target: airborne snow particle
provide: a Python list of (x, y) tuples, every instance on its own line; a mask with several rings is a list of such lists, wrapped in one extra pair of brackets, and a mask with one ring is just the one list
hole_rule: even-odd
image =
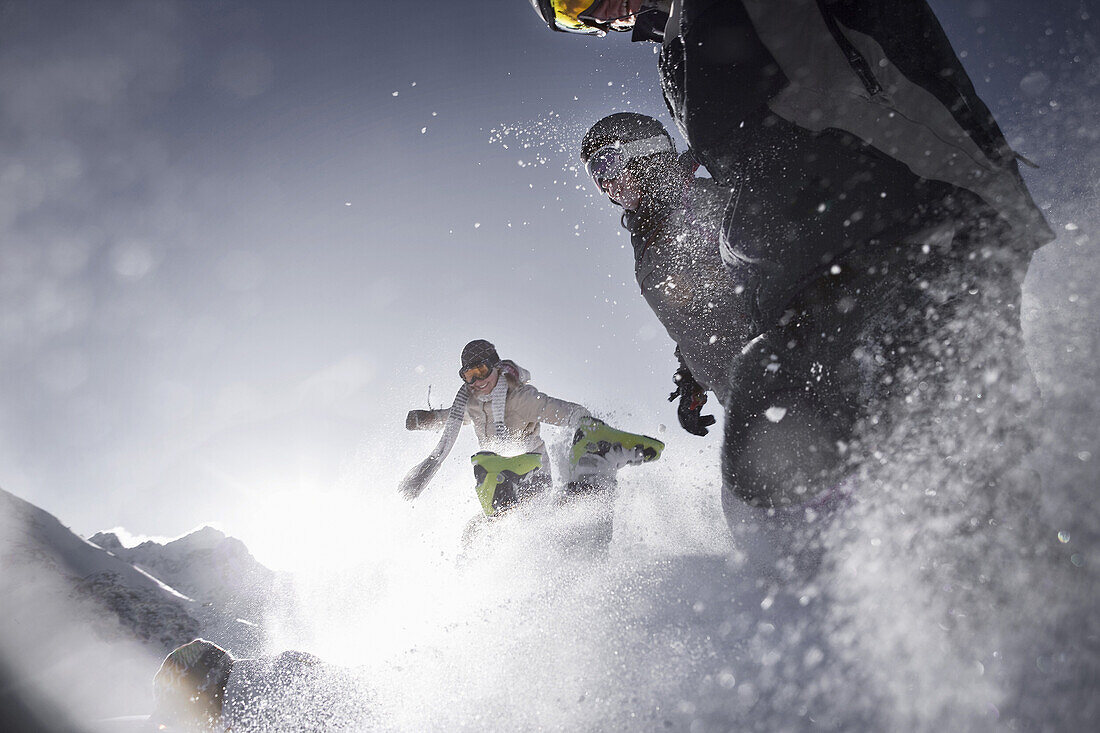
[(121, 279), (131, 281), (139, 280), (149, 273), (157, 264), (150, 249), (141, 243), (132, 241), (115, 246), (110, 253), (114, 271)]
[(392, 94), (393, 97), (395, 97), (399, 96), (399, 92), (397, 91), (393, 91)]
[(1051, 84), (1050, 78), (1044, 73), (1040, 71), (1033, 71), (1023, 77), (1019, 83), (1019, 88), (1025, 95), (1032, 96), (1038, 96), (1044, 92)]
[(786, 408), (777, 406), (771, 406), (765, 412), (765, 416), (771, 423), (778, 423), (785, 417), (787, 410)]

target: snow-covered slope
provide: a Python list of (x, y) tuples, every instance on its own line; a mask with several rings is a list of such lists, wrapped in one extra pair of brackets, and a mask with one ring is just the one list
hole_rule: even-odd
[(75, 597), (90, 599), (113, 613), (117, 620), (96, 619), (99, 632), (128, 635), (166, 651), (200, 633), (201, 627), (195, 616), (197, 603), (151, 575), (74, 534), (49, 513), (0, 489), (0, 566), (4, 571), (2, 584), (13, 599), (21, 595), (19, 589), (9, 587), (15, 578), (30, 574), (40, 582), (54, 581)]
[[(253, 559), (241, 542), (208, 528), (164, 546), (151, 544), (128, 550), (111, 542), (112, 536), (97, 536), (110, 550), (77, 536), (50, 513), (0, 489), (0, 666), (6, 668), (1, 705), (9, 699), (31, 700), (45, 691), (66, 690), (67, 715), (75, 714), (78, 721), (151, 710), (151, 678), (166, 652), (198, 636), (209, 638), (244, 656), (259, 653), (264, 633), (258, 622), (241, 616), (244, 608), (256, 607), (262, 588), (274, 592), (276, 576)], [(130, 553), (145, 566), (134, 566)]]
[(134, 547), (124, 547), (115, 533), (101, 532), (92, 536), (89, 541), (139, 569), (147, 572), (201, 603), (211, 604), (225, 612), (252, 623), (259, 623), (270, 606), (273, 595), (272, 590), (279, 581), (276, 574), (255, 560), (243, 543), (211, 527), (204, 527), (181, 538), (164, 544), (148, 541)]
[(114, 715), (147, 712), (152, 704), (150, 679), (167, 650), (202, 633), (202, 625), (193, 612), (198, 604), (120, 559), (78, 537), (47, 512), (0, 489), (0, 665), (4, 684), (0, 686), (0, 707), (7, 711), (17, 704), (30, 705), (41, 723), (58, 730), (80, 730), (80, 722)]
[(88, 540), (121, 559), (169, 584), (199, 603), (195, 614), (202, 623), (204, 635), (230, 649), (237, 655), (251, 656), (263, 652), (267, 622), (273, 618), (284, 620), (294, 615), (289, 580), (283, 575), (275, 573), (256, 561), (242, 542), (211, 527), (204, 527), (181, 538), (162, 544), (148, 540), (134, 547), (124, 547), (115, 533), (99, 532)]

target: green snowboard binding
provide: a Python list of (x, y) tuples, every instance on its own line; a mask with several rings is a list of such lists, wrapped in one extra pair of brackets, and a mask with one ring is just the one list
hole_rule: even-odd
[(582, 418), (574, 435), (570, 458), (571, 465), (575, 468), (583, 456), (590, 454), (605, 456), (613, 447), (620, 446), (628, 452), (640, 450), (643, 462), (652, 462), (659, 458), (664, 448), (663, 442), (650, 437), (618, 430), (595, 418)]
[(542, 475), (541, 456), (537, 453), (527, 453), (507, 458), (486, 450), (471, 456), (475, 478), (477, 482), (476, 491), (485, 515), (491, 517), (510, 508), (518, 502), (536, 492), (540, 488), (539, 481)]

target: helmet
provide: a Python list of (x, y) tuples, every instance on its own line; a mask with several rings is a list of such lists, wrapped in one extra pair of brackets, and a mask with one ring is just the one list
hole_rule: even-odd
[(588, 18), (581, 18), (601, 0), (529, 0), (534, 10), (548, 25), (553, 30), (578, 34), (603, 35), (608, 31), (629, 31), (634, 27), (635, 18), (633, 14), (601, 22)]
[(605, 146), (640, 141), (663, 136), (667, 141), (669, 150), (675, 153), (675, 146), (670, 135), (659, 120), (645, 115), (631, 112), (619, 112), (603, 118), (591, 127), (582, 139), (580, 155), (582, 162), (587, 164), (594, 153)]
[[(581, 157), (587, 172), (602, 189), (605, 181), (617, 179), (626, 170), (658, 172), (662, 169), (652, 166), (652, 162), (659, 160), (656, 156), (663, 154), (675, 159), (675, 145), (662, 124), (654, 118), (635, 113), (625, 112), (611, 115), (600, 120), (584, 136), (581, 146)], [(635, 161), (646, 161), (639, 166)]]

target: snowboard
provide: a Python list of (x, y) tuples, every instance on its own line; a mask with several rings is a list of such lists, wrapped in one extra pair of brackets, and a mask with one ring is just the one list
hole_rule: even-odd
[(648, 436), (627, 432), (613, 428), (595, 418), (582, 418), (574, 435), (570, 457), (570, 464), (575, 467), (585, 454), (605, 455), (612, 447), (618, 445), (629, 451), (640, 448), (643, 456), (643, 462), (651, 462), (659, 458), (664, 448), (663, 442)]
[(476, 491), (485, 515), (491, 517), (509, 508), (536, 490), (533, 484), (535, 477), (541, 474), (541, 456), (537, 453), (526, 453), (515, 456), (507, 457), (488, 451), (482, 451), (471, 457), (475, 479), (477, 482)]

